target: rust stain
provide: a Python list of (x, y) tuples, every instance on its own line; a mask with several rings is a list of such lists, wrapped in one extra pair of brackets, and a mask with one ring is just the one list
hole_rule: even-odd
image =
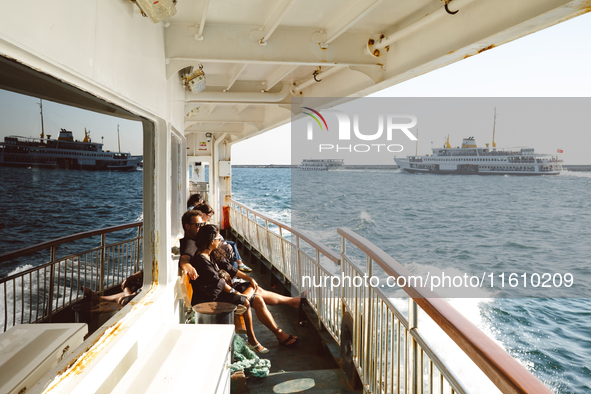
[[(494, 46), (496, 45), (492, 44), (484, 48), (482, 48), (475, 53), (465, 55), (463, 58), (464, 59), (468, 58), (477, 54), (478, 54), (496, 47)], [(448, 54), (451, 54), (456, 51), (451, 51), (453, 52), (449, 52)]]
[(106, 329), (103, 335), (95, 340), (95, 342), (88, 347), (85, 353), (84, 353), (70, 364), (63, 370), (59, 372), (57, 376), (49, 387), (43, 392), (46, 393), (50, 392), (68, 379), (79, 375), (84, 371), (85, 367), (93, 361), (108, 342), (120, 332), (122, 327), (123, 322), (119, 322), (114, 325)]
[(142, 300), (135, 302), (131, 310), (120, 321), (105, 329), (104, 333), (85, 349), (83, 353), (76, 358), (61, 371), (57, 375), (43, 393), (48, 393), (59, 387), (61, 384), (65, 384), (67, 380), (75, 377), (83, 373), (85, 368), (94, 361), (107, 345), (123, 331), (127, 328), (126, 323), (139, 312), (139, 307), (146, 306), (153, 304), (153, 300), (149, 300), (151, 294), (155, 292), (157, 286), (152, 285), (146, 296)]
[(451, 54), (455, 53), (455, 50), (448, 52), (447, 55), (451, 55)]
[(496, 45), (492, 44), (488, 46), (479, 50), (477, 53), (481, 53), (485, 51), (489, 50), (495, 47), (495, 46)]

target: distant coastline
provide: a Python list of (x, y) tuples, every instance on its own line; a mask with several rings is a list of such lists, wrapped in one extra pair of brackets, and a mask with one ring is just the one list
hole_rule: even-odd
[[(392, 170), (400, 168), (396, 165), (344, 165), (344, 169), (383, 169)], [(298, 168), (298, 165), (279, 165), (272, 164), (268, 165), (232, 165), (233, 168)], [(564, 168), (569, 171), (587, 172), (591, 172), (591, 165), (563, 165)], [(205, 166), (208, 167), (208, 165)]]
[[(400, 167), (396, 165), (344, 165), (344, 169), (397, 169)], [(232, 165), (233, 168), (298, 168), (298, 165), (276, 165), (273, 164), (269, 165)]]

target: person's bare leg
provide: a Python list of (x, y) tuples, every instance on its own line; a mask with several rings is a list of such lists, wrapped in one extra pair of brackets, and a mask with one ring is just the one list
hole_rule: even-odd
[(129, 287), (125, 287), (123, 290), (124, 297), (125, 296), (129, 296), (134, 294)]
[(267, 291), (259, 287), (256, 293), (261, 296), (264, 300), (266, 304), (271, 306), (280, 305), (288, 305), (293, 307), (298, 308), (300, 304), (300, 297), (289, 297), (285, 296), (269, 291)]
[(252, 311), (251, 313), (252, 308), (248, 307), (247, 311), (243, 313), (247, 333), (246, 333), (248, 340), (248, 344), (253, 345), (258, 344), (256, 348), (257, 351), (260, 351), (265, 347), (259, 343), (255, 335), (253, 327), (252, 316)]
[[(264, 300), (257, 292), (257, 294), (252, 302), (252, 308), (254, 308), (258, 319), (264, 325), (274, 334), (279, 342), (282, 342), (289, 338), (289, 335), (284, 332), (278, 327), (266, 305)], [(297, 337), (293, 336), (293, 341), (295, 341)]]
[(119, 303), (121, 299), (125, 296), (125, 292), (121, 292), (116, 294), (107, 296), (100, 296), (101, 301), (115, 302)]
[(125, 295), (124, 291), (113, 295), (105, 296), (100, 296), (92, 291), (91, 289), (84, 287), (82, 288), (85, 295), (90, 298), (92, 302), (97, 303), (104, 301), (111, 302), (115, 302), (119, 303), (119, 299), (120, 301)]

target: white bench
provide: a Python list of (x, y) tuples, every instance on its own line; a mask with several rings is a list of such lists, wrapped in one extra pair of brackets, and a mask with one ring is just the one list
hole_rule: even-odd
[(42, 324), (18, 324), (0, 335), (0, 393), (19, 393), (26, 392), (30, 389), (65, 357), (71, 354), (83, 341), (85, 336), (88, 332), (88, 326), (84, 323), (46, 323)]
[(138, 393), (149, 394), (194, 392), (215, 394), (230, 393), (230, 378), (231, 348), (234, 335), (234, 327), (230, 325), (186, 325), (178, 324), (164, 326), (123, 377), (112, 392), (119, 394)]

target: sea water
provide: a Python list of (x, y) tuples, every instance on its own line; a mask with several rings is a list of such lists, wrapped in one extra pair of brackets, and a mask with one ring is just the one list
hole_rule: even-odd
[[(302, 176), (292, 177), (291, 169), (233, 168), (233, 198), (249, 207), (287, 224), (297, 225), (338, 253), (340, 241), (335, 228), (347, 227), (373, 242), (414, 273), (443, 269), (461, 274), (485, 263), (500, 269), (510, 270), (512, 264), (528, 262), (549, 270), (558, 262), (589, 266), (590, 255), (591, 173), (566, 173), (558, 176), (532, 177), (408, 174), (395, 170), (355, 170), (307, 172)], [(9, 251), (79, 232), (142, 220), (142, 172), (94, 172), (0, 167), (0, 222), (5, 225), (0, 231), (0, 254)], [(591, 309), (588, 298), (498, 298), (499, 294), (484, 292), (481, 298), (447, 299), (451, 304), (499, 344), (556, 393), (589, 393), (591, 389)], [(443, 355), (463, 382), (475, 393), (495, 392), (494, 388), (476, 378), (470, 366), (429, 320), (422, 317), (419, 326), (438, 353)], [(0, 267), (0, 275), (18, 271), (20, 267)], [(292, 216), (292, 206), (299, 207)]]
[[(89, 171), (54, 169), (0, 167), (0, 236), (0, 254), (16, 250), (69, 235), (138, 221), (142, 221), (142, 171), (123, 172), (107, 171)], [(19, 272), (30, 265), (28, 260), (17, 266), (15, 261), (0, 267), (0, 277)]]
[[(515, 272), (516, 267), (533, 266), (540, 272), (555, 272), (558, 266), (587, 271), (591, 258), (591, 173), (569, 173), (540, 177), (409, 174), (396, 170), (363, 170), (309, 171), (270, 169), (235, 169), (233, 173), (233, 197), (247, 206), (301, 229), (339, 254), (340, 240), (335, 228), (346, 227), (366, 238), (389, 254), (414, 274), (444, 271), (459, 275), (486, 267), (497, 272)], [(582, 282), (570, 298), (524, 298), (499, 288), (482, 290), (479, 298), (458, 298), (446, 300), (492, 338), (556, 393), (591, 393), (591, 307), (589, 298), (571, 298), (580, 294), (588, 297), (589, 285)], [(481, 393), (498, 392), (491, 384), (485, 384), (456, 348), (428, 318), (422, 316), (419, 326), (429, 341), (473, 392)]]

